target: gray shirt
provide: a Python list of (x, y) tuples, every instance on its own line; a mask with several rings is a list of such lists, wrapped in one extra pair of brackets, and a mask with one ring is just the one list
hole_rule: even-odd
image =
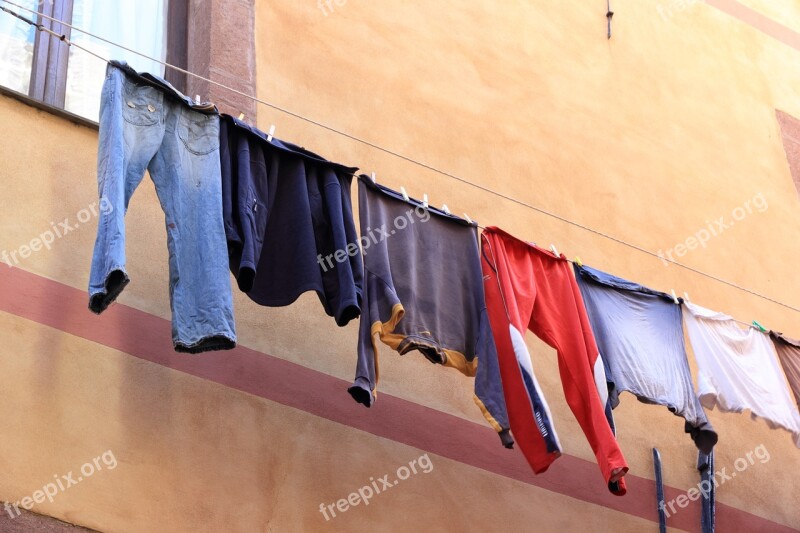
[(487, 421), (498, 432), (503, 444), (510, 448), (512, 444), (493, 336), (486, 309), (476, 225), (432, 207), (425, 208), (415, 199), (404, 200), (402, 194), (372, 182), (369, 177), (359, 176), (359, 212), (364, 263), (364, 287), (359, 339), (356, 377), (349, 391), (355, 400), (369, 407), (375, 400), (379, 375), (378, 340), (401, 354), (418, 351), (433, 363), (452, 367), (469, 376), (475, 376), (475, 400)]
[(690, 434), (698, 448), (705, 453), (710, 453), (718, 438), (703, 410), (696, 393), (688, 364), (682, 325), (682, 306), (675, 304), (671, 296), (591, 268), (575, 265), (575, 273), (604, 364), (609, 388), (609, 401), (614, 408), (619, 404), (619, 392), (627, 391), (633, 394), (642, 402), (666, 406), (673, 413), (685, 419), (685, 431)]

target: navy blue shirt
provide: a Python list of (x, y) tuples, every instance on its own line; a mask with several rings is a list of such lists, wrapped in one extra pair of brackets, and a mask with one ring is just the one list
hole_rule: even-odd
[[(228, 115), (222, 115), (220, 123), (220, 149), (223, 192), (223, 215), (230, 257), (230, 266), (240, 289), (258, 304), (273, 307), (290, 305), (305, 291), (316, 291), (328, 315), (335, 317), (337, 324), (343, 326), (360, 315), (363, 267), (353, 216), (350, 192), (352, 177), (357, 169), (333, 163), (296, 145), (275, 138), (269, 142), (265, 133)], [(331, 260), (338, 253), (342, 261)]]

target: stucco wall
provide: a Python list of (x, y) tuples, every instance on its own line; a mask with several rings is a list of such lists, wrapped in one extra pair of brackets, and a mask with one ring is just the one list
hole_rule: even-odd
[[(798, 51), (704, 2), (663, 17), (656, 1), (615, 1), (614, 38), (606, 41), (603, 6), (593, 9), (583, 3), (481, 2), (437, 2), (424, 5), (390, 2), (347, 2), (324, 13), (316, 5), (259, 4), (257, 22), (259, 94), (262, 98), (426, 163), (655, 252), (669, 250), (722, 216), (730, 223), (733, 210), (762, 194), (768, 208), (762, 213), (757, 209), (701, 248), (676, 260), (796, 306), (800, 296), (795, 267), (800, 211), (775, 117), (776, 107), (800, 115)], [(663, 290), (687, 291), (695, 302), (779, 329), (800, 330), (799, 314), (654, 258), (263, 107), (258, 118), (263, 130), (275, 123), (279, 135), (376, 174), (381, 182), (420, 197), (426, 191), (432, 202), (546, 245), (552, 242), (569, 257), (579, 255), (586, 263)], [(800, 457), (790, 438), (742, 415), (709, 414), (719, 432), (718, 465), (728, 465), (761, 443), (773, 454), (769, 462), (747, 471), (750, 480), (726, 484), (718, 493), (719, 500), (787, 524), (800, 524), (792, 505), (794, 489), (789, 473)], [(637, 474), (652, 478), (650, 447), (657, 446), (666, 459), (666, 483), (685, 488), (696, 485), (695, 452), (678, 419), (661, 408), (641, 405), (626, 394), (617, 413), (622, 447)], [(453, 395), (426, 366), (388, 353), (382, 360), (382, 390), (478, 421), (465, 391)], [(529, 333), (534, 362), (569, 452), (591, 460), (592, 454), (562, 397), (554, 352)], [(796, 7), (790, 2), (776, 2), (785, 6), (790, 23)], [(328, 361), (310, 363), (329, 372)]]
[[(654, 251), (667, 250), (761, 193), (769, 208), (752, 214), (680, 261), (797, 306), (800, 297), (796, 274), (800, 206), (783, 150), (775, 108), (800, 117), (798, 51), (705, 3), (665, 19), (652, 0), (616, 1), (613, 40), (605, 39), (604, 4), (595, 9), (574, 3), (512, 2), (501, 8), (491, 1), (413, 3), (348, 1), (325, 16), (313, 2), (256, 4), (258, 96), (501, 192)], [(11, 269), (0, 264), (0, 280), (14, 279), (0, 293), (0, 500), (16, 501), (111, 449), (117, 462), (35, 508), (64, 520), (107, 531), (344, 531), (359, 528), (486, 530), (501, 524), (508, 531), (597, 529), (650, 530), (654, 522), (607, 505), (567, 495), (473, 464), (363, 428), (383, 412), (356, 407), (335, 419), (319, 415), (325, 407), (297, 407), (294, 399), (277, 401), (192, 374), (209, 359), (166, 356), (142, 331), (161, 331), (170, 314), (164, 220), (150, 180), (143, 181), (127, 217), (130, 284), (108, 317), (90, 317), (79, 292), (85, 289), (96, 225), (93, 219)], [(530, 210), (262, 107), (258, 126), (336, 160), (377, 172), (380, 181), (460, 212), (583, 259), (585, 263), (663, 290), (688, 291), (694, 302), (800, 336), (798, 314)], [(0, 130), (10, 133), (0, 145), (0, 250), (15, 250), (66, 217), (73, 220), (96, 199), (96, 133), (2, 96), (0, 100)], [(249, 349), (345, 381), (353, 376), (357, 324), (338, 329), (311, 294), (286, 309), (259, 308), (237, 293), (235, 305), (240, 344)], [(735, 460), (763, 444), (771, 455), (717, 489), (719, 502), (788, 526), (800, 527), (794, 479), (800, 456), (787, 434), (740, 415), (709, 414), (720, 435), (716, 466), (731, 470)], [(662, 450), (667, 484), (683, 491), (697, 484), (696, 451), (678, 417), (625, 395), (615, 414), (631, 475), (652, 480), (651, 447)], [(412, 354), (402, 358), (385, 350), (381, 362), (381, 392), (485, 427), (471, 397), (471, 381)], [(526, 339), (567, 455), (593, 461), (593, 455), (562, 396), (555, 353), (529, 333)], [(431, 473), (415, 475), (385, 494), (327, 521), (318, 510), (428, 452), (433, 465)], [(311, 387), (291, 393), (321, 404), (349, 400), (344, 389), (323, 395)], [(253, 371), (239, 354), (228, 359), (233, 381)], [(582, 479), (590, 491), (605, 491), (597, 470)], [(441, 434), (442, 449), (467, 445)], [(555, 471), (544, 476), (556, 485), (567, 483)], [(498, 453), (469, 445), (466, 455)], [(222, 353), (214, 370), (227, 370)]]

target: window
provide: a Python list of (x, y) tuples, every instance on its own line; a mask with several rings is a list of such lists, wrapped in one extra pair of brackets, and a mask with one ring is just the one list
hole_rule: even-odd
[[(19, 92), (28, 93), (30, 84), (33, 58), (35, 28), (20, 20), (0, 11), (0, 85), (8, 87)], [(37, 4), (36, 0), (24, 0), (19, 4), (34, 10)]]
[[(74, 26), (162, 61), (166, 59), (166, 0), (74, 0), (72, 18)], [(97, 120), (101, 89), (105, 74), (105, 64), (95, 57), (77, 48), (71, 48), (69, 56), (69, 64), (67, 72), (65, 109), (93, 120)], [(92, 37), (77, 32), (72, 35), (72, 41), (97, 53), (102, 57), (125, 60), (136, 70), (164, 76), (163, 65), (110, 45)]]
[[(60, 108), (94, 121), (98, 120), (101, 88), (104, 80), (106, 64), (99, 59), (77, 48), (71, 48), (51, 35), (41, 32), (6, 13), (0, 11), (0, 84), (52, 106)], [(15, 0), (20, 4), (161, 61), (167, 59), (168, 0)], [(105, 58), (127, 61), (136, 70), (164, 76), (163, 65), (43, 18), (8, 6), (12, 9), (43, 24), (59, 34), (64, 33), (73, 42), (92, 51)], [(171, 22), (185, 26), (186, 19)], [(187, 0), (172, 0), (178, 5)], [(184, 59), (177, 61), (179, 65), (186, 63)]]

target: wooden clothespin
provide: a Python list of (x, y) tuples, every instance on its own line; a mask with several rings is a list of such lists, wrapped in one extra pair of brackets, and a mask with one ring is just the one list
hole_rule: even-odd
[(557, 249), (554, 244), (550, 244), (550, 249), (555, 256), (560, 258), (561, 257)]
[(427, 193), (424, 193), (423, 196), (423, 207), (424, 209), (428, 209), (428, 197)]
[(199, 94), (197, 96), (196, 94), (195, 101), (198, 106), (199, 105), (201, 104), (201, 98)]
[(442, 209), (447, 215), (451, 214), (449, 209), (447, 205), (445, 204), (444, 203)]
[(376, 183), (376, 174), (377, 173), (373, 172), (371, 174), (371, 179), (374, 184)]
[(244, 121), (245, 117), (245, 115), (242, 111), (242, 113), (240, 113), (238, 118), (240, 121)]
[(269, 143), (273, 141), (273, 137), (276, 129), (276, 127), (274, 124), (270, 126), (270, 128), (267, 139)]
[(583, 267), (583, 264), (581, 258), (578, 256), (576, 256), (574, 261), (579, 267)]
[(754, 320), (753, 319), (752, 326), (756, 328), (763, 333), (767, 333), (767, 329), (762, 326), (758, 321)]
[(691, 303), (691, 301), (689, 297), (688, 292), (684, 292), (684, 298), (686, 301)]
[(404, 187), (401, 186), (400, 188), (403, 199), (407, 202), (411, 201), (407, 192)]
[(674, 289), (671, 289), (671, 294), (673, 298), (673, 300), (675, 304), (680, 304), (680, 302)]
[(474, 223), (467, 213), (463, 213), (464, 217), (467, 221), (470, 224), (474, 224)]

